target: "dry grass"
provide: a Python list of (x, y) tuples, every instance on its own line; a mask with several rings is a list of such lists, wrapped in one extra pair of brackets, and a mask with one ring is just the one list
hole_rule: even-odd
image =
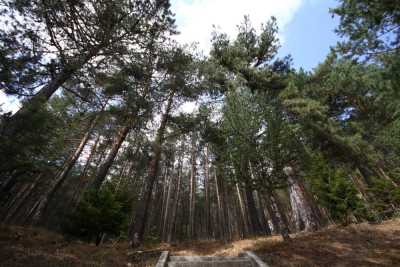
[(234, 256), (245, 250), (252, 250), (266, 262), (274, 267), (279, 266), (344, 266), (400, 266), (400, 219), (387, 221), (378, 225), (371, 225), (367, 223), (352, 225), (346, 227), (340, 226), (331, 226), (318, 232), (310, 233), (301, 233), (292, 236), (293, 240), (290, 242), (283, 242), (279, 236), (242, 240), (226, 244), (219, 242), (204, 241), (193, 243), (186, 243), (169, 249), (176, 255), (230, 255)]
[(236, 241), (227, 244), (219, 241), (208, 241), (184, 242), (176, 245), (164, 244), (150, 245), (141, 249), (148, 252), (132, 252), (127, 243), (123, 242), (115, 245), (107, 244), (98, 247), (81, 242), (68, 242), (61, 236), (41, 229), (31, 228), (0, 226), (0, 267), (18, 267), (65, 266), (128, 266), (137, 267), (154, 266), (160, 250), (168, 250), (177, 255), (236, 255), (245, 250), (255, 251), (260, 257), (272, 266), (363, 266), (400, 266), (400, 220), (390, 220), (378, 225), (371, 225), (366, 223), (344, 227), (340, 226), (331, 226), (318, 232), (310, 233), (300, 233), (294, 236), (292, 242), (283, 242), (281, 238), (277, 236)]
[(66, 241), (63, 236), (44, 230), (36, 228), (11, 226), (0, 225), (0, 267), (43, 267), (104, 267), (109, 266), (118, 267), (123, 266), (146, 267), (153, 266), (158, 257), (157, 253), (151, 254), (150, 257), (145, 253), (140, 254), (132, 253), (127, 243), (107, 244), (97, 247), (95, 245), (77, 241)]

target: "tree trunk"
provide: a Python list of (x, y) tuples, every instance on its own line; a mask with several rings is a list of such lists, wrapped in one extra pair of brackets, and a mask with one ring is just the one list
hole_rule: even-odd
[(220, 238), (226, 240), (226, 235), (224, 230), (226, 225), (225, 217), (223, 211), (223, 203), (221, 194), (220, 190), (219, 179), (217, 173), (217, 171), (216, 170), (214, 174), (215, 182), (215, 187), (217, 199), (217, 207), (218, 213), (217, 211), (218, 219), (218, 224), (219, 234)]
[(168, 98), (165, 112), (162, 117), (161, 121), (160, 126), (157, 132), (156, 138), (153, 145), (153, 156), (149, 164), (148, 173), (145, 182), (145, 186), (142, 203), (137, 209), (134, 224), (130, 226), (132, 229), (130, 239), (132, 248), (134, 248), (139, 246), (143, 243), (144, 239), (145, 230), (148, 218), (149, 207), (150, 207), (153, 188), (158, 176), (159, 163), (162, 151), (161, 147), (164, 141), (164, 135), (172, 105), (175, 92), (176, 91), (172, 90)]
[(192, 136), (191, 158), (191, 167), (190, 184), (189, 199), (190, 203), (189, 208), (189, 236), (192, 240), (195, 236), (195, 217), (196, 185), (196, 149), (197, 151), (196, 144), (196, 137), (194, 132)]
[(49, 83), (40, 89), (39, 92), (28, 101), (26, 101), (22, 108), (14, 114), (8, 122), (5, 133), (6, 135), (11, 136), (22, 130), (25, 120), (29, 120), (32, 114), (34, 114), (39, 111), (42, 107), (58, 89), (78, 71), (88, 62), (94, 57), (96, 56), (102, 47), (100, 46), (95, 47), (85, 55), (78, 57), (70, 62), (57, 74), (55, 76)]
[(80, 175), (82, 179), (86, 176), (88, 170), (92, 160), (96, 154), (100, 139), (101, 135), (99, 133), (92, 148), (90, 154)]
[(311, 200), (304, 186), (299, 179), (293, 175), (288, 176), (289, 189), (290, 201), (296, 224), (297, 231), (305, 230), (306, 231), (314, 231), (319, 229), (322, 225), (320, 214), (316, 214), (315, 208), (315, 203), (311, 203)]
[(243, 236), (243, 237), (247, 237), (249, 233), (249, 229), (248, 222), (247, 217), (248, 219), (246, 212), (241, 190), (238, 183), (236, 183), (235, 188), (236, 186), (236, 191), (238, 199), (240, 211), (242, 224), (243, 230), (242, 228)]
[(210, 222), (211, 216), (210, 211), (211, 209), (210, 202), (210, 198), (209, 177), (209, 160), (208, 147), (206, 144), (204, 154), (204, 183), (205, 203), (205, 232), (207, 237), (210, 237), (211, 235), (210, 231), (211, 227), (211, 220)]
[(110, 168), (112, 165), (122, 144), (123, 143), (132, 127), (131, 122), (132, 121), (128, 121), (126, 125), (121, 128), (118, 132), (117, 135), (114, 140), (112, 145), (111, 150), (106, 159), (101, 165), (98, 169), (97, 175), (91, 185), (91, 188), (96, 192), (98, 192), (106, 177)]
[(36, 177), (33, 181), (24, 187), (23, 190), (20, 190), (13, 200), (9, 207), (8, 207), (6, 216), (3, 221), (5, 223), (13, 223), (13, 219), (16, 214), (20, 211), (20, 209), (25, 203), (27, 201), (38, 184), (41, 177), (42, 177), (42, 173), (36, 176)]
[(176, 192), (174, 201), (172, 209), (171, 221), (170, 226), (168, 229), (167, 242), (171, 243), (172, 239), (172, 235), (175, 231), (176, 224), (177, 218), (177, 211), (180, 198), (181, 187), (181, 183), (183, 172), (183, 164), (184, 144), (184, 140), (182, 140), (178, 165), (178, 178), (176, 188)]
[(33, 224), (38, 224), (50, 200), (63, 183), (67, 177), (70, 171), (73, 167), (80, 156), (90, 137), (92, 132), (100, 117), (99, 113), (92, 121), (88, 129), (82, 139), (79, 145), (75, 151), (64, 164), (61, 170), (55, 178), (51, 182), (48, 188), (34, 206), (28, 215), (28, 218), (32, 216), (32, 220)]
[(290, 241), (291, 239), (289, 234), (290, 232), (289, 227), (289, 223), (286, 215), (285, 210), (281, 202), (279, 196), (274, 192), (276, 191), (272, 191), (271, 194), (271, 195), (275, 201), (276, 206), (282, 223), (280, 228), (282, 237), (286, 241)]
[(164, 215), (162, 219), (163, 223), (162, 231), (161, 236), (161, 237), (164, 241), (166, 238), (167, 229), (169, 228), (170, 205), (173, 181), (173, 174), (172, 174), (169, 179), (167, 193), (165, 202), (165, 206)]
[(257, 209), (259, 212), (259, 216), (263, 232), (267, 234), (267, 235), (271, 235), (271, 230), (267, 221), (265, 213), (264, 206), (262, 200), (258, 191), (254, 191), (253, 194), (253, 195), (256, 200), (257, 205)]
[(250, 219), (251, 229), (252, 234), (255, 235), (263, 234), (262, 228), (260, 224), (259, 218), (253, 195), (253, 192), (250, 186), (247, 185), (245, 188), (245, 191), (248, 213)]
[(277, 211), (276, 211), (274, 206), (271, 200), (271, 195), (269, 194), (267, 194), (263, 199), (266, 205), (266, 207), (268, 211), (269, 216), (271, 219), (272, 224), (274, 229), (273, 229), (275, 233), (280, 234), (281, 232), (281, 230), (279, 218), (277, 215)]

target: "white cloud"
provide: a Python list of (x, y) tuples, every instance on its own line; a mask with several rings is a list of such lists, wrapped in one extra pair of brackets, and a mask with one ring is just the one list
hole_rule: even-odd
[(0, 91), (0, 114), (4, 113), (11, 112), (14, 114), (16, 112), (20, 109), (21, 105), (18, 99), (11, 97), (7, 96), (3, 91)]
[[(272, 16), (277, 17), (278, 25), (281, 30), (289, 23), (304, 0), (172, 0), (172, 10), (176, 15), (178, 30), (182, 33), (175, 38), (182, 43), (187, 43), (198, 42), (201, 49), (208, 53), (210, 43), (211, 33), (214, 25), (218, 27), (221, 31), (226, 33), (230, 36), (234, 36), (236, 32), (236, 26), (243, 21), (244, 15), (249, 15), (253, 24), (256, 29), (263, 23), (264, 23)], [(282, 40), (285, 37), (280, 34)]]

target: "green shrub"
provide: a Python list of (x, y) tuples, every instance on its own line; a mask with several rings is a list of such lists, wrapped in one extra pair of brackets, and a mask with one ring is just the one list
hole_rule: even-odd
[(103, 235), (120, 236), (126, 227), (127, 219), (127, 214), (129, 214), (129, 200), (123, 195), (119, 195), (106, 188), (97, 193), (90, 191), (85, 194), (77, 209), (68, 219), (65, 225), (64, 229), (67, 234), (80, 238), (85, 239), (89, 242), (95, 240), (97, 245), (99, 244)]

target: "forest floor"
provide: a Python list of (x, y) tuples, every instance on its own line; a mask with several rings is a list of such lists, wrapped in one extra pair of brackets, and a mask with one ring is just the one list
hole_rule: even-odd
[(174, 245), (162, 244), (142, 248), (144, 252), (132, 252), (126, 242), (112, 243), (106, 243), (99, 247), (82, 242), (74, 241), (69, 241), (60, 235), (36, 228), (0, 226), (0, 266), (9, 267), (74, 266), (107, 266), (142, 267), (154, 265), (161, 250), (168, 250), (175, 255), (236, 255), (244, 250), (250, 250), (254, 252), (273, 267), (280, 266), (400, 266), (400, 218), (373, 225), (365, 223), (343, 227), (339, 225), (329, 227), (314, 233), (301, 233), (294, 235), (292, 242), (284, 242), (278, 236), (249, 239), (227, 243), (212, 241), (185, 242)]

